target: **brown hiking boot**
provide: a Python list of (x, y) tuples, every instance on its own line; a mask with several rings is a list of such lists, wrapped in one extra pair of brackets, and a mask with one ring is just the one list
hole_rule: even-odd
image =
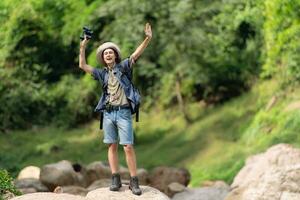
[(138, 177), (136, 176), (134, 176), (130, 178), (130, 181), (129, 188), (132, 192), (133, 194), (137, 195), (141, 195), (142, 193), (141, 189), (139, 187)]
[(109, 191), (118, 191), (122, 186), (120, 174), (116, 173), (115, 173), (113, 174), (112, 175), (112, 180), (111, 185), (109, 189), (111, 190)]

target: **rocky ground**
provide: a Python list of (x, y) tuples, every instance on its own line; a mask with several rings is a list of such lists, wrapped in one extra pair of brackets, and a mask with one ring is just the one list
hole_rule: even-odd
[(107, 187), (110, 183), (110, 171), (108, 166), (102, 162), (93, 162), (87, 166), (83, 166), (66, 161), (45, 165), (40, 169), (36, 167), (32, 166), (27, 167), (21, 171), (14, 185), (26, 195), (13, 198), (13, 195), (7, 194), (6, 199), (22, 200), (47, 199), (75, 199), (120, 199), (146, 199), (165, 200), (171, 198), (174, 200), (300, 200), (300, 150), (288, 144), (279, 144), (270, 148), (265, 152), (248, 158), (244, 166), (236, 176), (231, 186), (222, 181), (208, 181), (204, 183), (203, 187), (195, 188), (191, 188), (187, 187), (191, 178), (189, 173), (186, 169), (182, 169), (170, 167), (158, 167), (149, 172), (144, 169), (138, 169), (138, 176), (142, 186), (143, 194), (139, 196), (132, 195), (128, 188), (129, 173), (127, 168), (121, 167), (121, 174), (123, 186), (120, 192), (110, 192)]

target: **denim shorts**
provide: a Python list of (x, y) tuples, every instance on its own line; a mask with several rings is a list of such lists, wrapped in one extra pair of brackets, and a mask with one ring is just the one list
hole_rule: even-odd
[(119, 144), (124, 145), (133, 144), (134, 142), (132, 123), (132, 117), (130, 108), (124, 108), (124, 109), (109, 111), (111, 112), (105, 111), (104, 110), (103, 127), (104, 133), (104, 137), (103, 142), (107, 144), (117, 143), (119, 139)]

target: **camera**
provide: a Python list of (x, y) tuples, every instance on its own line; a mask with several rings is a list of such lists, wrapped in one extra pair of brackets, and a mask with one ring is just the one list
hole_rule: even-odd
[(92, 37), (93, 31), (92, 30), (85, 26), (83, 28), (83, 33), (80, 37), (81, 40), (84, 40), (85, 36), (86, 36), (87, 39), (91, 39)]

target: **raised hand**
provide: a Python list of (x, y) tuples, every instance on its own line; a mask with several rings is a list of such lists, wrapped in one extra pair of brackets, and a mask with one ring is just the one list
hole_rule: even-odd
[(87, 39), (86, 35), (85, 35), (83, 40), (81, 41), (80, 46), (80, 47), (84, 47), (85, 48), (89, 40)]
[(148, 23), (146, 23), (145, 28), (145, 34), (147, 37), (152, 38), (152, 34), (151, 25)]

